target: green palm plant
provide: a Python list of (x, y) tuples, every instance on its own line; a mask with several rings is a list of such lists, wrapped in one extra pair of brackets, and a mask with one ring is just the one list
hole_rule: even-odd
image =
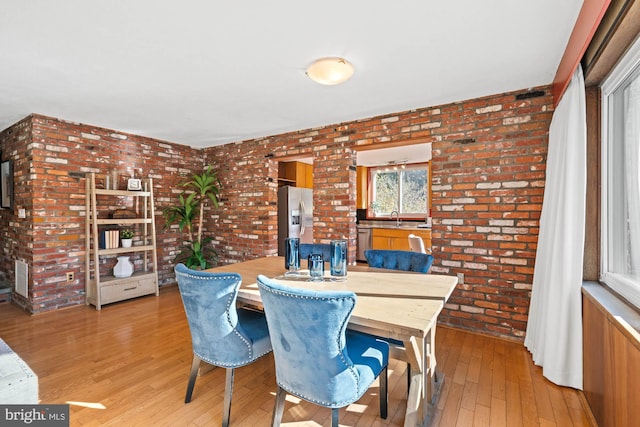
[(195, 269), (205, 269), (211, 267), (217, 256), (216, 251), (209, 245), (213, 238), (203, 236), (204, 212), (206, 204), (210, 201), (216, 209), (219, 205), (218, 198), (222, 186), (215, 170), (209, 165), (202, 173), (193, 175), (178, 185), (186, 189), (178, 197), (178, 204), (164, 208), (163, 213), (167, 227), (177, 222), (180, 232), (187, 233), (187, 241), (181, 252), (176, 256), (176, 262), (183, 262), (187, 267)]

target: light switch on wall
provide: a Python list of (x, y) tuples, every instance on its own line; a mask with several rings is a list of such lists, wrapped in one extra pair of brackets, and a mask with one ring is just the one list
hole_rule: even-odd
[(21, 218), (26, 218), (26, 210), (24, 208), (20, 208), (19, 210), (18, 208), (18, 217)]

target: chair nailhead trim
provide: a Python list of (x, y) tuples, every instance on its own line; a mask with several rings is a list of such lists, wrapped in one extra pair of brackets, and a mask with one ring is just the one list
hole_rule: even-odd
[[(355, 306), (355, 297), (327, 297), (311, 296), (294, 294), (289, 292), (274, 289), (258, 281), (259, 287), (270, 293), (294, 298), (312, 300), (326, 300), (335, 301), (348, 300), (353, 303), (348, 314), (345, 318), (341, 326), (340, 330), (346, 329), (347, 320), (350, 316)], [(316, 400), (292, 391), (279, 383), (277, 384), (291, 394), (322, 406), (329, 407), (336, 405), (343, 407), (352, 403), (357, 400), (363, 395), (360, 394), (355, 400), (340, 402), (325, 402)], [(340, 351), (340, 357), (343, 363), (349, 370), (356, 382), (358, 392), (361, 389), (360, 378), (352, 364), (348, 364), (342, 351)], [(337, 348), (340, 348), (339, 342), (340, 334), (336, 338)]]
[[(240, 338), (244, 342), (247, 347), (249, 355), (249, 358), (235, 364), (223, 363), (212, 361), (197, 354), (196, 355), (208, 363), (224, 367), (233, 367), (245, 365), (269, 353), (269, 351), (263, 353), (259, 355), (254, 354), (252, 343), (239, 333), (236, 328), (231, 322), (229, 309), (237, 294), (238, 289), (236, 288), (229, 298), (228, 298), (225, 311), (228, 324), (232, 327), (234, 334)], [(177, 272), (177, 274), (188, 277), (192, 279), (209, 281), (214, 280), (218, 281), (221, 280), (238, 279), (238, 274), (223, 275), (214, 277), (204, 277), (187, 273)]]

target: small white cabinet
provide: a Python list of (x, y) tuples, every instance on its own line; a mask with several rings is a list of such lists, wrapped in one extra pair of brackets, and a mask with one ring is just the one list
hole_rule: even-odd
[[(153, 184), (151, 178), (143, 180), (143, 187), (141, 191), (114, 190), (103, 188), (96, 188), (96, 177), (94, 173), (88, 173), (86, 181), (86, 225), (85, 229), (86, 241), (85, 270), (86, 304), (93, 304), (99, 311), (103, 305), (149, 294), (159, 295), (157, 268), (156, 235), (154, 213)], [(100, 247), (100, 233), (109, 228), (133, 228), (137, 232), (133, 247), (115, 247), (107, 249)], [(136, 259), (136, 267), (132, 276), (124, 278), (117, 278), (113, 276), (112, 268), (118, 255), (128, 255)], [(132, 218), (112, 218), (108, 216), (115, 205), (124, 206), (136, 216)]]

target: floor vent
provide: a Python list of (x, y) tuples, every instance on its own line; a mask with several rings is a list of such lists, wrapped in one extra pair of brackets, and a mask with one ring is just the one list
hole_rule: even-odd
[(26, 298), (28, 298), (28, 265), (27, 263), (17, 260), (15, 262), (15, 290), (17, 294), (21, 295)]

